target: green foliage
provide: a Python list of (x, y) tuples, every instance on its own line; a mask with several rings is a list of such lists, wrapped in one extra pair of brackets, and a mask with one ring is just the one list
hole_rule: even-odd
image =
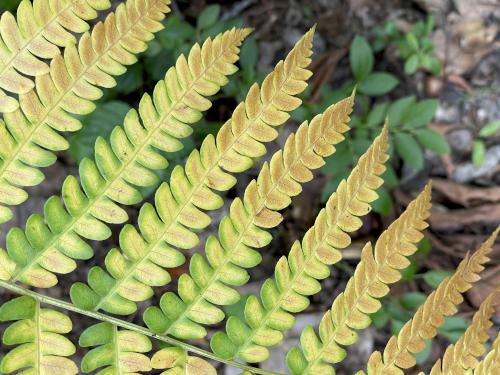
[[(318, 103), (307, 103), (292, 115), (296, 120), (301, 121), (320, 111), (344, 97), (356, 86), (361, 95), (357, 97), (358, 105), (352, 120), (353, 131), (348, 135), (345, 144), (340, 145), (337, 153), (327, 159), (326, 165), (321, 171), (330, 178), (322, 191), (322, 202), (326, 201), (327, 197), (337, 188), (340, 181), (347, 176), (347, 171), (355, 165), (358, 158), (363, 154), (383, 125), (385, 118), (389, 120), (392, 137), (390, 153), (395, 163), (397, 155), (407, 166), (418, 170), (424, 166), (424, 148), (438, 155), (447, 154), (450, 150), (447, 140), (444, 136), (427, 127), (434, 117), (438, 106), (438, 100), (432, 99), (417, 100), (414, 96), (407, 96), (394, 101), (378, 101), (376, 97), (388, 94), (398, 85), (399, 81), (392, 73), (374, 71), (374, 51), (365, 38), (356, 35), (351, 45), (349, 57), (353, 80), (345, 83), (340, 89), (334, 90), (326, 83), (322, 89), (322, 101)], [(394, 167), (388, 166), (385, 177), (386, 185), (378, 191), (379, 200), (373, 203), (373, 207), (376, 212), (386, 215), (392, 211), (392, 200), (388, 190), (399, 184)], [(381, 50), (380, 45), (376, 51)]]
[(472, 160), (474, 165), (478, 168), (482, 166), (485, 160), (486, 152), (486, 146), (485, 142), (490, 138), (496, 137), (500, 136), (500, 120), (496, 120), (482, 127), (478, 134), (478, 138), (475, 139), (472, 146)]
[(388, 21), (384, 26), (377, 28), (375, 32), (376, 36), (374, 43), (374, 47), (377, 52), (387, 48), (391, 45), (396, 46), (400, 57), (405, 61), (404, 66), (404, 70), (407, 75), (413, 75), (418, 69), (423, 69), (430, 72), (435, 75), (440, 75), (442, 68), (442, 64), (436, 56), (431, 38), (434, 27), (434, 18), (430, 15), (425, 22), (419, 21), (412, 26), (411, 30), (405, 33), (398, 30), (394, 21)]

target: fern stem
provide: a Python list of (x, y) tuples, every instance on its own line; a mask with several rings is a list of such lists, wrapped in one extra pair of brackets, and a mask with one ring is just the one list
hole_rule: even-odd
[(107, 322), (119, 327), (143, 334), (149, 337), (184, 349), (189, 352), (235, 367), (251, 372), (252, 374), (271, 375), (284, 375), (279, 373), (265, 370), (257, 368), (221, 358), (212, 353), (168, 336), (156, 334), (144, 327), (101, 313), (89, 311), (79, 308), (68, 302), (64, 301), (38, 293), (12, 283), (0, 280), (0, 287), (20, 295), (25, 295), (34, 298), (37, 302), (60, 308), (65, 310), (74, 312), (78, 314), (87, 316), (100, 321)]

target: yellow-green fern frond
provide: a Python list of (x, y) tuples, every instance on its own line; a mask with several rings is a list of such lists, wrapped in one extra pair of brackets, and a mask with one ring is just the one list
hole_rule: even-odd
[(167, 4), (170, 0), (129, 0), (118, 6), (115, 12), (108, 15), (104, 22), (99, 22), (90, 33), (86, 33), (80, 38), (78, 46), (71, 44), (64, 49), (64, 56), (56, 55), (50, 65), (50, 72), (36, 78), (36, 88), (19, 96), (20, 108), (10, 113), (4, 113), (5, 123), (0, 122), (0, 224), (12, 218), (12, 211), (3, 205), (18, 205), (26, 200), (27, 194), (21, 187), (38, 185), (44, 178), (44, 174), (37, 168), (51, 166), (57, 160), (54, 152), (68, 149), (68, 141), (58, 132), (73, 132), (79, 130), (82, 124), (70, 114), (88, 114), (96, 108), (93, 102), (103, 96), (100, 87), (113, 87), (117, 83), (112, 76), (123, 74), (126, 70), (125, 66), (134, 63), (138, 54), (147, 48), (146, 42), (154, 38), (152, 33), (163, 29), (161, 21), (169, 10)]
[[(283, 332), (291, 328), (295, 321), (293, 314), (304, 310), (309, 304), (308, 296), (316, 293), (322, 288), (318, 281), (329, 276), (330, 272), (329, 266), (338, 262), (342, 256), (341, 250), (351, 244), (348, 233), (359, 229), (361, 222), (358, 217), (370, 212), (370, 203), (377, 199), (375, 191), (383, 182), (380, 177), (385, 169), (384, 164), (388, 158), (388, 129), (387, 124), (370, 147), (359, 160), (357, 165), (347, 180), (341, 182), (337, 191), (329, 198), (325, 209), (321, 210), (314, 224), (305, 235), (301, 245), (299, 241), (295, 241), (288, 258), (282, 256), (275, 269), (275, 278), (266, 280), (261, 289), (262, 302), (253, 294), (246, 300), (244, 313), (245, 321), (236, 316), (229, 316), (226, 326), (226, 333), (218, 332), (212, 337), (211, 346), (214, 353), (224, 358), (231, 359), (236, 357), (248, 362), (263, 362), (270, 354), (265, 347), (277, 345), (283, 338)], [(272, 289), (274, 293), (265, 293)]]
[(139, 111), (130, 110), (125, 118), (123, 127), (118, 126), (112, 131), (109, 142), (98, 137), (95, 147), (95, 160), (85, 159), (81, 161), (79, 179), (73, 176), (67, 177), (62, 188), (62, 200), (56, 196), (49, 198), (44, 207), (45, 220), (39, 215), (29, 216), (24, 233), (20, 228), (13, 228), (7, 235), (7, 255), (18, 265), (9, 279), (40, 287), (51, 287), (57, 283), (56, 273), (70, 273), (76, 266), (74, 259), (89, 259), (93, 254), (92, 248), (80, 237), (95, 240), (105, 240), (112, 234), (107, 223), (123, 223), (128, 219), (127, 214), (116, 202), (129, 205), (139, 203), (143, 198), (136, 186), (153, 186), (158, 179), (153, 170), (165, 169), (169, 162), (159, 153), (179, 151), (183, 146), (178, 139), (189, 136), (193, 129), (189, 126), (201, 118), (201, 112), (206, 110), (212, 105), (206, 97), (219, 91), (220, 87), (228, 82), (227, 76), (238, 70), (234, 64), (238, 60), (239, 46), (249, 33), (249, 29), (233, 29), (217, 36), (214, 40), (209, 38), (201, 47), (196, 43), (187, 58), (181, 55), (174, 66), (167, 71), (165, 80), (158, 81), (152, 97), (146, 94), (140, 100)]
[(475, 375), (489, 375), (496, 374), (500, 373), (500, 334), (498, 334), (490, 350), (483, 360), (478, 364), (473, 373)]
[(99, 10), (105, 10), (111, 6), (110, 0), (32, 0), (22, 0), (17, 10), (17, 19), (9, 12), (4, 12), (0, 19), (0, 112), (12, 112), (18, 108), (17, 100), (7, 95), (3, 90), (18, 94), (25, 94), (35, 86), (31, 77), (39, 76), (49, 72), (49, 65), (41, 59), (52, 59), (60, 53), (59, 47), (64, 47), (77, 42), (74, 33), (83, 33), (89, 30), (88, 21), (96, 18)]
[[(230, 213), (220, 221), (218, 238), (210, 235), (205, 244), (206, 258), (197, 253), (190, 259), (190, 273), (181, 275), (178, 284), (178, 294), (170, 292), (163, 295), (160, 302), (160, 307), (149, 307), (144, 314), (144, 321), (152, 331), (171, 335), (183, 339), (192, 339), (204, 337), (207, 333), (203, 325), (219, 323), (224, 317), (224, 312), (215, 305), (230, 305), (237, 302), (241, 296), (232, 286), (241, 286), (248, 282), (250, 276), (246, 270), (259, 264), (262, 258), (257, 249), (266, 246), (272, 239), (271, 234), (265, 230), (276, 226), (283, 220), (279, 211), (291, 204), (291, 197), (298, 195), (302, 189), (301, 184), (310, 181), (313, 177), (311, 170), (321, 167), (324, 163), (324, 157), (331, 155), (335, 150), (334, 145), (343, 140), (343, 133), (349, 129), (347, 124), (353, 105), (353, 96), (328, 108), (324, 113), (317, 116), (309, 123), (305, 122), (299, 127), (296, 133), (289, 136), (283, 149), (274, 154), (269, 164), (264, 164), (256, 180), (252, 180), (245, 190), (243, 199), (235, 198), (230, 207)], [(263, 294), (276, 292), (267, 288)]]
[(474, 316), (471, 324), (457, 342), (447, 347), (442, 359), (438, 360), (432, 369), (429, 375), (464, 375), (469, 374), (470, 369), (474, 369), (479, 362), (477, 358), (485, 353), (486, 349), (484, 344), (489, 338), (488, 331), (493, 324), (490, 320), (495, 310), (495, 306), (498, 302), (498, 298), (500, 295), (500, 288), (489, 295), (485, 301), (481, 305), (478, 311)]
[(306, 327), (303, 331), (300, 338), (301, 346), (293, 348), (287, 355), (287, 364), (292, 374), (335, 374), (334, 370), (329, 364), (338, 363), (345, 358), (347, 352), (338, 344), (346, 346), (354, 344), (358, 339), (356, 331), (368, 327), (371, 322), (368, 314), (374, 313), (380, 309), (381, 305), (378, 299), (388, 294), (389, 290), (388, 285), (396, 282), (401, 279), (401, 270), (407, 267), (411, 262), (406, 258), (416, 252), (418, 243), (423, 237), (422, 231), (428, 226), (425, 220), (429, 217), (431, 190), (430, 182), (418, 197), (412, 202), (398, 219), (391, 224), (387, 230), (382, 233), (373, 250), (370, 242), (363, 248), (360, 262), (357, 266), (354, 275), (350, 278), (344, 291), (334, 301), (330, 310), (323, 316), (319, 328), (319, 339), (311, 326)]
[(210, 135), (203, 142), (200, 150), (194, 150), (188, 158), (185, 167), (178, 166), (173, 170), (169, 184), (163, 183), (155, 193), (155, 206), (147, 203), (141, 208), (138, 221), (140, 232), (132, 225), (125, 226), (120, 233), (120, 246), (123, 253), (116, 249), (110, 250), (105, 261), (108, 272), (99, 267), (92, 268), (88, 276), (88, 285), (77, 283), (71, 287), (71, 297), (74, 304), (89, 310), (102, 310), (124, 315), (133, 313), (136, 309), (136, 302), (145, 300), (153, 294), (152, 287), (166, 285), (170, 280), (170, 275), (165, 269), (179, 266), (185, 262), (184, 255), (177, 249), (191, 249), (199, 243), (196, 232), (208, 226), (211, 220), (202, 210), (216, 210), (224, 204), (222, 198), (211, 190), (226, 191), (233, 187), (236, 180), (229, 172), (242, 172), (252, 165), (252, 158), (266, 152), (264, 144), (276, 138), (277, 133), (273, 126), (282, 125), (288, 117), (288, 113), (301, 103), (296, 97), (306, 86), (305, 80), (312, 74), (306, 69), (310, 62), (313, 33), (312, 29), (297, 44), (284, 61), (279, 62), (274, 71), (265, 78), (261, 89), (256, 85), (252, 86), (246, 100), (237, 107), (231, 119), (224, 124), (215, 138)]
[(383, 355), (379, 352), (374, 352), (369, 359), (367, 371), (368, 375), (382, 375), (403, 374), (403, 369), (411, 368), (416, 363), (414, 354), (422, 351), (425, 347), (425, 340), (432, 338), (437, 334), (437, 328), (443, 324), (446, 316), (450, 316), (456, 313), (457, 307), (463, 300), (462, 294), (471, 288), (472, 284), (481, 278), (477, 275), (484, 269), (483, 265), (489, 260), (488, 255), (500, 229), (500, 227), (471, 255), (467, 254), (465, 259), (461, 261), (454, 275), (445, 279), (417, 310), (413, 318), (404, 325), (397, 336), (392, 336), (384, 350)]
[(54, 310), (41, 308), (39, 302), (30, 297), (22, 296), (5, 303), (0, 308), (0, 322), (15, 321), (4, 331), (3, 340), (4, 345), (16, 345), (16, 347), (10, 350), (2, 359), (0, 363), (0, 372), (7, 374), (20, 371), (24, 374), (51, 374), (70, 375), (78, 373), (78, 368), (74, 362), (66, 357), (73, 355), (76, 351), (75, 347), (63, 334), (70, 332), (72, 328), (72, 322), (67, 316)]
[(208, 362), (201, 358), (189, 355), (184, 349), (177, 347), (168, 347), (160, 350), (154, 354), (151, 360), (151, 365), (153, 369), (167, 369), (167, 371), (163, 371), (160, 375), (216, 375), (217, 373), (216, 369)]
[(83, 373), (88, 373), (103, 368), (98, 374), (126, 375), (144, 372), (151, 371), (151, 363), (149, 357), (144, 354), (152, 350), (152, 344), (148, 337), (136, 332), (127, 330), (118, 330), (116, 326), (106, 322), (102, 322), (94, 325), (86, 329), (81, 335), (79, 341), (79, 347), (95, 347), (86, 353), (82, 360), (81, 369)]

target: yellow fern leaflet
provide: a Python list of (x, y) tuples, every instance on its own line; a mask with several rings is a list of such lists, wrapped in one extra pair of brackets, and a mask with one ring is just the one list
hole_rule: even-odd
[(58, 132), (74, 132), (80, 129), (82, 125), (72, 114), (88, 114), (96, 108), (94, 102), (102, 96), (102, 91), (99, 87), (111, 88), (117, 83), (112, 76), (123, 74), (126, 70), (125, 66), (132, 64), (137, 60), (136, 55), (148, 48), (146, 42), (154, 38), (152, 33), (163, 29), (161, 21), (169, 10), (167, 4), (170, 0), (129, 0), (118, 6), (115, 12), (108, 15), (104, 22), (99, 22), (90, 33), (85, 33), (80, 39), (78, 45), (69, 44), (64, 51), (64, 56), (56, 55), (50, 65), (50, 72), (37, 77), (35, 89), (19, 96), (20, 108), (10, 113), (4, 113), (4, 122), (0, 120), (0, 223), (10, 220), (13, 214), (11, 210), (3, 205), (19, 205), (27, 199), (27, 194), (21, 187), (38, 185), (44, 178), (44, 174), (37, 168), (50, 166), (57, 160), (54, 152), (68, 149), (68, 141)]
[(97, 11), (108, 9), (111, 5), (110, 0), (32, 0), (23, 0), (17, 10), (17, 19), (9, 12), (4, 12), (0, 20), (0, 112), (11, 112), (17, 109), (19, 105), (17, 100), (7, 95), (3, 90), (9, 91), (16, 94), (25, 94), (34, 87), (34, 82), (29, 76), (39, 76), (49, 72), (49, 66), (41, 59), (52, 59), (60, 53), (59, 48), (76, 43), (76, 39), (73, 33), (85, 33), (89, 28), (87, 21), (97, 18)]
[(496, 374), (500, 372), (500, 334), (498, 334), (492, 346), (490, 351), (480, 363), (477, 366), (474, 370), (473, 375), (487, 375)]

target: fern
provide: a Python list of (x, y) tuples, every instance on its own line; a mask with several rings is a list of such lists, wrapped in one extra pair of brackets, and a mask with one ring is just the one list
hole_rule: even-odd
[(105, 367), (98, 374), (127, 374), (138, 373), (142, 371), (151, 371), (150, 359), (144, 353), (149, 352), (152, 348), (152, 344), (150, 340), (142, 334), (128, 330), (120, 330), (115, 326), (106, 322), (102, 322), (88, 328), (80, 335), (79, 344), (82, 347), (96, 347), (85, 354), (81, 364), (81, 368), (84, 373), (88, 373), (100, 368)]
[(317, 293), (321, 287), (316, 280), (327, 278), (330, 272), (328, 266), (338, 262), (342, 256), (339, 250), (348, 246), (351, 241), (347, 233), (360, 229), (361, 221), (356, 217), (367, 214), (370, 210), (369, 204), (376, 199), (375, 190), (383, 183), (379, 177), (384, 171), (383, 163), (389, 158), (386, 153), (388, 146), (387, 125), (380, 135), (361, 158), (348, 179), (340, 184), (336, 193), (332, 195), (326, 204), (326, 208), (319, 213), (314, 226), (308, 230), (301, 244), (297, 241), (293, 245), (288, 258), (282, 257), (275, 268), (275, 279), (266, 280), (261, 289), (261, 296), (266, 297), (260, 303), (256, 296), (249, 296), (245, 304), (245, 323), (236, 316), (229, 316), (226, 326), (226, 333), (218, 332), (212, 337), (211, 344), (213, 352), (224, 358), (239, 358), (248, 362), (261, 362), (267, 358), (269, 353), (265, 347), (278, 344), (282, 339), (282, 332), (291, 328), (295, 322), (292, 313), (303, 311), (309, 304), (307, 296)]
[(243, 200), (236, 197), (230, 207), (230, 214), (222, 219), (219, 228), (219, 240), (214, 235), (208, 238), (205, 245), (206, 258), (195, 253), (190, 262), (190, 275), (184, 273), (178, 280), (178, 294), (170, 292), (163, 295), (160, 302), (160, 307), (149, 307), (144, 314), (144, 321), (152, 331), (184, 339), (197, 339), (206, 336), (206, 331), (203, 325), (219, 323), (224, 317), (224, 312), (214, 305), (230, 305), (236, 303), (240, 297), (238, 292), (230, 286), (242, 286), (250, 279), (246, 269), (260, 264), (261, 256), (254, 248), (262, 248), (271, 241), (271, 235), (265, 230), (277, 226), (283, 219), (278, 211), (286, 207), (291, 203), (291, 197), (298, 195), (302, 191), (301, 184), (310, 181), (313, 177), (311, 170), (321, 167), (324, 163), (323, 158), (332, 154), (336, 150), (333, 146), (343, 139), (342, 134), (349, 129), (346, 124), (353, 107), (353, 96), (328, 108), (324, 113), (317, 116), (310, 123), (304, 122), (295, 133), (289, 136), (283, 149), (274, 154), (269, 164), (264, 164), (256, 180), (252, 180), (246, 187)]
[(232, 29), (213, 40), (209, 39), (201, 46), (195, 44), (187, 60), (184, 56), (179, 57), (175, 66), (167, 72), (165, 81), (158, 82), (152, 98), (145, 93), (139, 105), (139, 113), (131, 109), (125, 117), (124, 127), (117, 126), (111, 134), (109, 143), (102, 138), (97, 139), (95, 149), (95, 162), (85, 158), (80, 164), (80, 179), (83, 190), (74, 176), (66, 177), (62, 190), (64, 208), (59, 197), (53, 196), (45, 204), (45, 216), (48, 227), (39, 215), (32, 215), (27, 221), (25, 234), (20, 228), (13, 228), (7, 235), (7, 252), (18, 266), (9, 279), (40, 287), (51, 287), (58, 282), (54, 273), (69, 273), (77, 266), (73, 259), (89, 259), (93, 254), (92, 249), (81, 237), (96, 240), (104, 240), (112, 234), (106, 223), (124, 223), (128, 218), (126, 212), (114, 202), (132, 205), (143, 199), (135, 185), (148, 186), (155, 184), (157, 178), (152, 170), (166, 168), (169, 162), (158, 152), (162, 151), (173, 152), (182, 148), (182, 143), (176, 138), (187, 137), (192, 130), (188, 124), (198, 121), (202, 111), (210, 108), (210, 103), (204, 96), (215, 94), (227, 80), (226, 76), (237, 70), (234, 63), (238, 58), (239, 46), (249, 30)]
[(81, 1), (65, 0), (51, 1), (49, 5), (47, 0), (36, 0), (32, 3), (28, 0), (23, 0), (20, 4), (17, 11), (17, 19), (9, 12), (4, 12), (0, 20), (0, 112), (11, 112), (17, 109), (19, 105), (16, 99), (6, 95), (5, 90), (18, 94), (25, 94), (35, 86), (30, 76), (36, 77), (49, 72), (49, 66), (41, 59), (52, 59), (60, 53), (59, 48), (76, 43), (76, 39), (73, 33), (85, 33), (89, 28), (87, 21), (97, 18), (97, 11), (108, 9), (111, 5), (110, 0), (85, 0)]
[(117, 314), (132, 314), (136, 309), (136, 302), (148, 299), (153, 293), (151, 287), (166, 285), (170, 280), (170, 276), (164, 268), (171, 268), (184, 264), (185, 258), (176, 248), (187, 249), (197, 246), (198, 238), (194, 231), (204, 229), (210, 222), (210, 218), (201, 210), (214, 210), (222, 207), (222, 199), (210, 189), (227, 191), (236, 183), (234, 177), (226, 172), (241, 172), (252, 166), (252, 158), (266, 152), (263, 142), (268, 142), (276, 138), (277, 133), (271, 126), (279, 126), (289, 117), (286, 113), (296, 108), (301, 102), (292, 96), (301, 92), (306, 86), (305, 81), (311, 74), (306, 69), (310, 62), (312, 29), (298, 43), (283, 62), (278, 63), (274, 71), (264, 79), (261, 91), (257, 85), (252, 86), (245, 102), (238, 105), (231, 119), (222, 126), (215, 139), (209, 135), (204, 141), (199, 152), (195, 150), (188, 157), (185, 168), (178, 166), (172, 172), (170, 187), (166, 182), (160, 186), (155, 195), (156, 208), (146, 203), (140, 210), (138, 222), (141, 234), (131, 225), (125, 226), (120, 233), (120, 245), (124, 255), (117, 249), (110, 250), (106, 258), (106, 266), (109, 274), (99, 267), (91, 268), (88, 277), (88, 285), (77, 283), (71, 287), (72, 302), (83, 308), (96, 311), (100, 309)]
[(356, 268), (354, 275), (348, 282), (344, 292), (335, 299), (330, 310), (323, 316), (319, 328), (320, 339), (317, 337), (312, 327), (308, 326), (303, 331), (300, 338), (301, 347), (290, 350), (287, 355), (287, 364), (292, 374), (334, 374), (335, 372), (327, 363), (337, 363), (345, 359), (346, 351), (338, 345), (350, 346), (357, 341), (358, 337), (354, 330), (360, 330), (369, 326), (371, 322), (368, 314), (374, 313), (380, 309), (381, 305), (378, 299), (388, 294), (389, 290), (388, 285), (397, 282), (401, 277), (399, 270), (406, 268), (410, 264), (407, 257), (415, 253), (418, 243), (423, 237), (422, 232), (427, 226), (426, 220), (429, 215), (431, 187), (429, 183), (424, 190), (408, 207), (405, 211), (380, 237), (376, 243), (374, 251), (369, 242), (362, 250), (360, 262)]
[(485, 357), (477, 366), (474, 370), (473, 375), (487, 375), (496, 374), (500, 372), (500, 334), (496, 334), (498, 335), (493, 343), (490, 351)]
[(418, 308), (413, 318), (404, 325), (397, 336), (392, 336), (385, 348), (383, 355), (379, 352), (374, 352), (369, 359), (367, 371), (367, 375), (384, 374), (403, 374), (403, 369), (408, 369), (415, 365), (415, 359), (413, 354), (421, 352), (425, 347), (425, 340), (434, 337), (437, 333), (437, 328), (444, 323), (444, 318), (453, 314), (457, 311), (457, 307), (463, 300), (462, 294), (471, 288), (472, 284), (479, 279), (478, 273), (484, 269), (483, 265), (489, 260), (488, 255), (500, 229), (499, 227), (472, 255), (468, 255), (462, 260), (453, 276), (445, 279), (433, 293), (429, 296), (424, 304)]
[(4, 356), (0, 363), (0, 372), (5, 373), (26, 369), (22, 374), (57, 374), (66, 375), (79, 373), (75, 363), (66, 357), (73, 355), (76, 349), (74, 345), (66, 338), (60, 334), (71, 332), (72, 322), (67, 316), (54, 310), (40, 307), (40, 302), (28, 296), (22, 296), (5, 303), (0, 308), (0, 322), (15, 321), (4, 331), (3, 340), (4, 345), (18, 345)]
[(500, 288), (489, 295), (481, 305), (478, 312), (474, 316), (471, 324), (467, 329), (463, 336), (454, 344), (450, 345), (445, 352), (442, 361), (438, 360), (432, 368), (429, 375), (465, 375), (471, 369), (476, 368), (479, 362), (477, 358), (485, 353), (486, 349), (484, 344), (489, 338), (488, 331), (493, 324), (490, 320), (494, 312), (494, 307), (498, 302), (498, 298), (500, 294)]
[(169, 369), (161, 373), (161, 375), (196, 375), (200, 374), (207, 375), (216, 375), (217, 373), (215, 368), (208, 362), (198, 357), (188, 355), (187, 351), (178, 347), (167, 347), (169, 348), (164, 348), (156, 352), (151, 359), (151, 366), (155, 369)]
[(70, 44), (65, 48), (64, 57), (56, 55), (51, 62), (50, 72), (36, 78), (36, 89), (19, 96), (20, 108), (4, 115), (5, 122), (0, 121), (0, 223), (10, 220), (13, 214), (11, 209), (3, 205), (19, 205), (27, 199), (27, 194), (21, 187), (38, 185), (44, 178), (44, 174), (36, 168), (50, 166), (57, 160), (53, 152), (68, 149), (68, 141), (57, 132), (73, 132), (81, 129), (81, 123), (70, 114), (88, 114), (96, 108), (93, 102), (102, 96), (102, 92), (98, 87), (113, 87), (116, 83), (112, 76), (125, 73), (125, 65), (129, 65), (137, 61), (135, 55), (147, 49), (146, 42), (154, 38), (152, 33), (163, 29), (161, 21), (169, 10), (167, 6), (168, 0), (130, 0), (118, 6), (115, 12), (108, 15), (105, 21), (97, 24), (91, 33), (86, 33), (80, 38), (78, 46)]

